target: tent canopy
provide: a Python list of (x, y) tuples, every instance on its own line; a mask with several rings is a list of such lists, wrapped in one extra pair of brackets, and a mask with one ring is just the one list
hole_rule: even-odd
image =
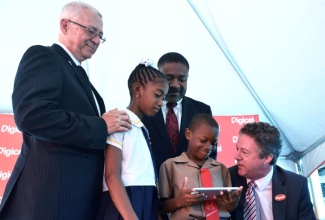
[(307, 176), (324, 162), (325, 138), (324, 126), (325, 106), (321, 98), (324, 93), (325, 76), (323, 72), (325, 65), (321, 60), (324, 53), (324, 43), (322, 39), (325, 34), (323, 29), (325, 22), (322, 12), (325, 6), (324, 2), (318, 1), (297, 3), (296, 1), (276, 2), (245, 1), (237, 2), (229, 1), (225, 2), (189, 0), (189, 4), (236, 72), (251, 95), (258, 104), (267, 120), (280, 129), (284, 142), (284, 148), (281, 154), (285, 158), (298, 163), (302, 158), (302, 173)]
[[(127, 78), (140, 59), (148, 57), (157, 61), (162, 54), (173, 50), (182, 54), (189, 60), (190, 68), (187, 95), (210, 105), (214, 115), (234, 115), (259, 114), (261, 121), (266, 121), (277, 126), (281, 131), (284, 141), (284, 147), (281, 154), (286, 160), (298, 162), (301, 158), (302, 172), (306, 177), (324, 162), (325, 158), (325, 105), (322, 97), (325, 92), (325, 76), (324, 72), (325, 42), (325, 2), (320, 0), (309, 1), (279, 0), (266, 2), (257, 0), (239, 1), (190, 0), (186, 1), (153, 1), (149, 0), (131, 1), (124, 0), (118, 1), (90, 0), (85, 1), (97, 7), (103, 15), (104, 33), (108, 41), (100, 46), (95, 56), (84, 64), (93, 83), (103, 97), (108, 109), (116, 107), (125, 108), (129, 101), (127, 86)], [(3, 32), (0, 36), (1, 42), (5, 42), (3, 51), (0, 55), (2, 62), (0, 87), (1, 91), (1, 113), (12, 113), (11, 100), (12, 86), (19, 61), (24, 51), (33, 44), (50, 45), (57, 40), (59, 12), (63, 5), (70, 1), (62, 0), (51, 2), (51, 8), (46, 1), (33, 0), (33, 4), (26, 1), (0, 1), (0, 18), (4, 21), (11, 17), (10, 22), (1, 22), (0, 27)]]

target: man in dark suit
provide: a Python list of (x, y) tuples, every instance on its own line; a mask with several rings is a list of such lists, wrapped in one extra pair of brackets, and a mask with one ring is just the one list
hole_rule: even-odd
[[(163, 55), (158, 61), (158, 69), (167, 76), (169, 83), (169, 90), (162, 107), (154, 117), (143, 117), (142, 121), (148, 129), (157, 169), (159, 172), (160, 165), (166, 160), (180, 155), (181, 153), (186, 151), (189, 143), (185, 137), (185, 130), (188, 126), (193, 116), (199, 113), (206, 113), (212, 115), (210, 106), (185, 96), (187, 84), (189, 68), (189, 64), (185, 57), (178, 53), (174, 52), (170, 52)], [(168, 109), (166, 105), (168, 103), (175, 103), (176, 105), (173, 109), (177, 117), (179, 133), (177, 146), (173, 149), (166, 127), (166, 117)]]
[[(236, 146), (237, 152), (234, 158), (237, 160), (237, 164), (229, 169), (233, 186), (243, 186), (242, 194), (237, 209), (231, 213), (231, 220), (238, 220), (246, 219), (245, 216), (250, 214), (256, 216), (256, 219), (266, 220), (270, 219), (281, 220), (297, 219), (304, 220), (311, 220), (315, 219), (315, 215), (311, 201), (306, 178), (297, 174), (283, 169), (275, 164), (282, 148), (282, 144), (279, 132), (277, 128), (267, 123), (261, 122), (256, 123), (250, 123), (245, 125), (241, 128)], [(253, 187), (252, 193), (255, 203), (256, 211), (245, 210), (245, 204), (254, 204), (249, 201), (245, 201), (246, 194), (249, 194), (248, 186), (251, 181), (255, 187)]]
[(115, 109), (105, 113), (105, 108), (103, 100), (91, 84), (86, 73), (80, 65), (82, 61), (91, 58), (96, 51), (100, 43), (104, 41), (102, 16), (96, 9), (89, 5), (81, 2), (73, 2), (68, 4), (62, 9), (60, 21), (59, 43), (48, 47), (38, 45), (29, 48), (23, 56), (19, 65), (15, 80), (12, 99), (15, 121), (23, 136), (22, 150), (6, 187), (0, 208), (0, 219), (30, 220), (70, 220), (95, 219), (97, 214), (102, 190), (102, 184), (104, 161), (104, 151), (108, 134), (127, 130), (131, 127), (129, 119), (124, 111), (119, 111)]

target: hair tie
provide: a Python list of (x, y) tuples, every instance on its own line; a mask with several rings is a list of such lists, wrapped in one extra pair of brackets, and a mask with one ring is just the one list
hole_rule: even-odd
[(147, 67), (152, 66), (150, 67), (154, 67), (154, 61), (149, 59), (142, 59), (140, 62), (140, 64), (145, 65)]

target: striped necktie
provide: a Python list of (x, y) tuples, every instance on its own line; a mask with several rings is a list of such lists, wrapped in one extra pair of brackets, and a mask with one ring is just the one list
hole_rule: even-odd
[(256, 186), (255, 182), (254, 181), (250, 181), (248, 184), (248, 188), (246, 192), (245, 198), (244, 215), (244, 220), (257, 220), (256, 206), (256, 202), (254, 193), (254, 189)]

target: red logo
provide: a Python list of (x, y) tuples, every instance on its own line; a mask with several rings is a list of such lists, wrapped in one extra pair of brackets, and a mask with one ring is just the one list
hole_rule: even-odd
[(276, 201), (282, 201), (287, 198), (286, 197), (284, 194), (278, 194), (280, 195), (276, 195), (275, 198)]

